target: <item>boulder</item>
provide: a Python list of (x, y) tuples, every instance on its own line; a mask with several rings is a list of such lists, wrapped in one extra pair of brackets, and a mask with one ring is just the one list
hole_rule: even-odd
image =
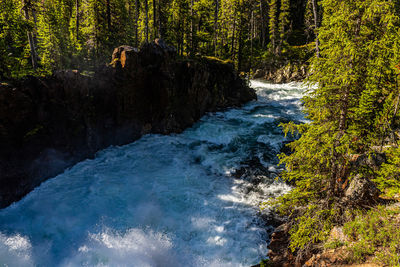
[(331, 230), (329, 238), (332, 241), (338, 241), (344, 243), (349, 241), (349, 239), (345, 234), (343, 230), (343, 227), (336, 226)]
[(136, 48), (129, 46), (125, 45), (114, 49), (112, 56), (111, 66), (118, 68), (120, 67), (123, 68), (130, 66), (129, 65), (132, 67), (136, 64), (132, 63), (134, 62), (133, 57), (137, 56), (139, 52), (140, 51)]
[(267, 72), (260, 69), (257, 69), (253, 76), (253, 79), (260, 79), (265, 77), (266, 73)]
[(351, 181), (348, 187), (345, 192), (345, 201), (350, 204), (353, 204), (363, 206), (367, 206), (373, 204), (375, 204), (378, 200), (380, 192), (374, 183), (369, 179), (359, 174), (358, 173)]

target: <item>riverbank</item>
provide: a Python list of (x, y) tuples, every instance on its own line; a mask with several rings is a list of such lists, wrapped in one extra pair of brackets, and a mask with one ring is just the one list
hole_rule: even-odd
[(299, 254), (299, 250), (290, 250), (291, 228), (295, 222), (295, 218), (288, 220), (275, 229), (270, 241), (268, 254), (269, 260), (265, 261), (264, 266), (319, 266), (323, 267), (332, 266), (398, 266), (399, 262), (398, 246), (400, 221), (400, 202), (396, 199), (390, 199), (387, 204), (380, 205), (364, 210), (349, 210), (353, 215), (345, 223), (335, 225), (329, 232), (325, 240), (314, 244), (309, 243), (309, 250), (307, 254)]
[(158, 133), (165, 134), (182, 131), (193, 124), (207, 112), (221, 110), (228, 107), (236, 107), (256, 98), (255, 92), (236, 74), (233, 66), (205, 58), (189, 59), (178, 59), (174, 48), (167, 45), (160, 40), (146, 44), (140, 50), (126, 46), (115, 49), (110, 66), (100, 66), (95, 73), (89, 75), (70, 70), (57, 72), (45, 78), (27, 77), (23, 79), (0, 84), (0, 207), (4, 207), (18, 200), (48, 178), (54, 176), (83, 159), (93, 157), (96, 152), (111, 145), (120, 145), (129, 143), (148, 133)]
[[(380, 173), (393, 171), (395, 176), (398, 169), (393, 169), (391, 165), (395, 162), (398, 145), (387, 140), (385, 146), (371, 146), (372, 154), (355, 154), (349, 155), (349, 165), (347, 171), (359, 172), (352, 179), (342, 185), (343, 193), (340, 197), (336, 197), (331, 203), (325, 201), (315, 202), (305, 202), (294, 209), (290, 206), (292, 201), (296, 201), (297, 195), (291, 195), (278, 201), (274, 207), (276, 216), (282, 216), (282, 212), (286, 219), (279, 223), (272, 234), (269, 244), (268, 260), (255, 266), (397, 266), (400, 260), (398, 242), (399, 238), (397, 230), (400, 226), (400, 216), (399, 195), (396, 191), (396, 187), (392, 188), (388, 185), (396, 183), (395, 177), (387, 180), (385, 184), (379, 183)], [(312, 242), (307, 241), (303, 244), (306, 249), (298, 249), (294, 244), (304, 237), (309, 238), (313, 236)], [(374, 175), (363, 176), (361, 171), (368, 169), (374, 171)], [(283, 147), (280, 152), (288, 154), (293, 152), (289, 147)], [(334, 220), (324, 218), (327, 213), (337, 214)], [(305, 227), (299, 230), (297, 225), (301, 221), (305, 221)], [(296, 189), (296, 180), (287, 182)], [(301, 236), (295, 231), (302, 231)], [(281, 205), (290, 205), (282, 208)]]
[(97, 153), (93, 159), (84, 160), (51, 179), (47, 180), (21, 200), (0, 211), (0, 258), (10, 266), (73, 266), (85, 264), (89, 266), (109, 265), (162, 266), (206, 266), (219, 265), (248, 267), (257, 263), (267, 254), (267, 241), (273, 229), (271, 220), (263, 221), (271, 215), (268, 208), (260, 212), (260, 203), (281, 195), (290, 189), (287, 185), (275, 180), (278, 171), (276, 155), (286, 140), (278, 126), (283, 121), (302, 121), (300, 96), (303, 90), (295, 84), (277, 85), (251, 80), (251, 87), (257, 91), (257, 101), (251, 101), (243, 106), (206, 114), (196, 123), (181, 133), (168, 135), (148, 134), (132, 143), (122, 146), (112, 146)]
[[(286, 214), (286, 219), (272, 233), (269, 245), (268, 260), (257, 266), (398, 266), (400, 260), (399, 247), (400, 232), (398, 230), (400, 226), (400, 196), (385, 188), (378, 188), (377, 177), (372, 176), (366, 177), (357, 174), (348, 184), (343, 185), (344, 194), (332, 203), (322, 201), (318, 202), (305, 202), (294, 209), (285, 205), (297, 197), (290, 193), (277, 201), (275, 208), (275, 214)], [(351, 169), (369, 168), (375, 170), (387, 167), (389, 163), (387, 159), (396, 145), (377, 148), (374, 155), (352, 155)], [(335, 219), (325, 218), (330, 212), (335, 214)], [(296, 247), (299, 242), (303, 242), (302, 250)], [(298, 223), (308, 224), (299, 228)], [(293, 190), (297, 190), (296, 185)]]

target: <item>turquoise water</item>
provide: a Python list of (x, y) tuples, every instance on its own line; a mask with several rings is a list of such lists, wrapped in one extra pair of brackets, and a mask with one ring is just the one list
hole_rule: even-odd
[(134, 143), (119, 147), (111, 147), (98, 153), (94, 159), (83, 161), (54, 178), (47, 181), (20, 201), (0, 211), (0, 266), (248, 266), (258, 263), (267, 253), (268, 231), (272, 229), (260, 219), (260, 202), (277, 196), (289, 190), (288, 186), (274, 180), (272, 175), (261, 176), (262, 182), (256, 185), (244, 177), (236, 178), (231, 175), (247, 160), (257, 158), (272, 174), (277, 171), (275, 155), (278, 153), (284, 139), (278, 124), (283, 121), (292, 120), (302, 121), (300, 98), (304, 90), (299, 84), (274, 85), (253, 81), (252, 86), (257, 90), (258, 100), (249, 103), (242, 108), (206, 115), (191, 128), (180, 134), (169, 136), (147, 135)]

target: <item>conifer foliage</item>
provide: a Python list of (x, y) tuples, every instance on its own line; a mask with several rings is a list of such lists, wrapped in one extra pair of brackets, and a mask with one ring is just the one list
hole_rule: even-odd
[(297, 125), (291, 123), (284, 125), (285, 133), (299, 134), (300, 138), (289, 145), (293, 152), (289, 155), (281, 155), (281, 162), (286, 165), (286, 170), (283, 174), (284, 179), (292, 181), (297, 185), (289, 195), (282, 198), (282, 209), (293, 213), (299, 207), (308, 207), (297, 215), (297, 224), (291, 229), (293, 249), (304, 248), (309, 244), (323, 240), (327, 235), (331, 226), (341, 220), (345, 190), (356, 175), (360, 175), (365, 179), (379, 179), (382, 190), (386, 181), (395, 187), (399, 185), (399, 173), (394, 166), (399, 166), (398, 153), (388, 154), (393, 156), (380, 172), (380, 177), (374, 168), (368, 165), (356, 164), (355, 159), (363, 155), (371, 159), (386, 147), (391, 147), (396, 152), (399, 127), (398, 99), (399, 95), (398, 72), (395, 67), (400, 61), (400, 15), (396, 8), (397, 0), (322, 0), (323, 17), (322, 24), (318, 31), (320, 42), (320, 56), (314, 58), (309, 84), (313, 85), (304, 99), (304, 104), (309, 124)]
[(207, 55), (232, 60), (238, 69), (249, 71), (251, 65), (251, 60), (262, 54), (270, 41), (273, 54), (278, 55), (290, 37), (292, 26), (301, 34), (297, 38), (297, 45), (306, 43), (306, 33), (303, 19), (306, 6), (306, 0), (297, 1), (283, 0), (153, 0), (9, 0), (1, 0), (0, 5), (0, 69), (3, 77), (17, 77), (28, 73), (33, 74), (68, 68), (87, 70), (107, 61), (112, 49), (120, 45), (140, 46), (144, 42), (153, 40), (160, 37), (177, 48), (179, 55)]

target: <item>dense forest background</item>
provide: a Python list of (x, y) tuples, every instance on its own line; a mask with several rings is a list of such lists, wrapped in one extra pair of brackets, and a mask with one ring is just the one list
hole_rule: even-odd
[[(158, 37), (175, 46), (179, 56), (209, 56), (232, 62), (238, 70), (246, 72), (280, 62), (297, 61), (308, 62), (310, 75), (308, 81), (313, 85), (303, 98), (304, 110), (309, 123), (303, 124), (293, 122), (282, 124), (283, 130), (297, 140), (289, 144), (289, 153), (280, 155), (281, 163), (287, 168), (280, 176), (295, 188), (276, 202), (278, 209), (289, 218), (290, 249), (297, 256), (297, 263), (301, 263), (311, 255), (324, 249), (323, 242), (335, 248), (344, 247), (350, 252), (347, 262), (362, 261), (374, 255), (381, 265), (399, 266), (400, 258), (399, 231), (400, 207), (387, 209), (388, 204), (400, 201), (400, 0), (139, 0), (3, 0), (0, 4), (0, 78), (19, 77), (28, 74), (47, 74), (54, 70), (71, 68), (86, 71), (110, 61), (110, 55), (114, 47), (124, 44), (138, 46)], [(331, 230), (341, 226), (349, 238), (345, 240), (330, 239)]]
[(144, 43), (159, 37), (176, 47), (179, 55), (205, 55), (232, 61), (239, 70), (249, 71), (254, 65), (284, 57), (289, 58), (304, 58), (309, 50), (305, 45), (315, 40), (314, 31), (319, 19), (317, 0), (140, 0), (3, 0), (0, 4), (0, 72), (4, 77), (24, 75), (36, 69), (36, 72), (48, 72), (52, 70), (70, 68), (82, 70), (89, 70), (98, 65), (109, 61), (113, 48), (124, 44), (138, 47)]

